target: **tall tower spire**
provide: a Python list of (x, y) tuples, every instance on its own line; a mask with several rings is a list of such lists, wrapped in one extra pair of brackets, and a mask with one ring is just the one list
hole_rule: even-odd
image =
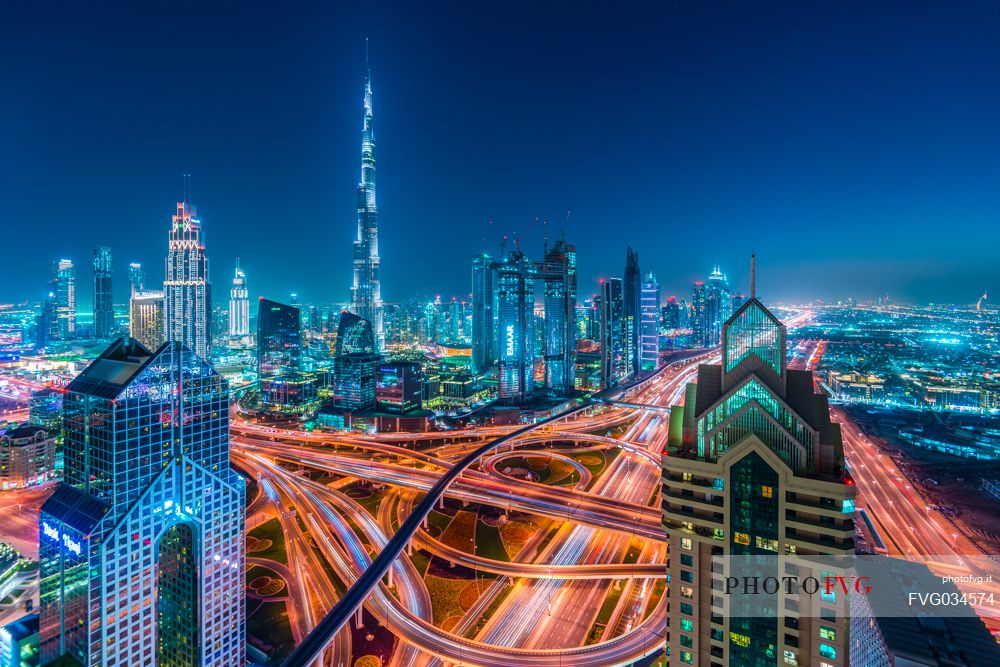
[(756, 285), (755, 260), (755, 253), (752, 253), (751, 257), (750, 280), (750, 298), (755, 299)]
[(368, 40), (366, 37), (366, 54), (364, 86), (361, 176), (358, 188), (358, 232), (354, 247), (354, 272), (352, 289), (351, 308), (354, 313), (370, 322), (374, 331), (378, 350), (384, 349), (383, 316), (380, 283), (375, 175), (375, 154), (371, 76), (371, 70), (368, 58)]

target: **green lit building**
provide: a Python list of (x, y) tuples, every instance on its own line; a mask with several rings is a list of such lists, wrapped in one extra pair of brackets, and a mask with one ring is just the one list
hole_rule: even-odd
[(853, 555), (853, 484), (845, 469), (840, 426), (830, 421), (827, 397), (814, 389), (812, 372), (786, 369), (786, 329), (754, 295), (723, 325), (721, 364), (700, 366), (696, 382), (688, 385), (683, 412), (671, 422), (679, 427), (663, 460), (663, 520), (669, 543), (670, 610), (666, 641), (671, 663), (719, 667), (760, 667), (771, 665), (838, 667), (847, 664), (848, 633), (846, 600), (833, 594), (806, 600), (804, 595), (751, 596), (726, 594), (721, 583), (739, 563), (754, 562), (757, 575), (780, 577), (796, 572), (809, 558)]

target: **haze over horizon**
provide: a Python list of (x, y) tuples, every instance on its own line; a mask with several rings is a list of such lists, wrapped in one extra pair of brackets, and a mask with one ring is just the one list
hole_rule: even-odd
[(283, 8), (249, 2), (240, 14), (184, 1), (160, 8), (108, 3), (108, 10), (37, 4), (9, 8), (2, 46), (7, 103), (0, 108), (0, 149), (8, 156), (0, 168), (1, 224), (8, 253), (0, 267), (0, 303), (41, 299), (52, 260), (67, 256), (78, 266), (78, 304), (89, 308), (90, 249), (109, 244), (115, 256), (115, 301), (125, 301), (127, 262), (142, 261), (153, 285), (162, 279), (170, 219), (184, 172), (193, 174), (193, 198), (203, 221), (213, 284), (226, 291), (238, 255), (252, 293), (280, 300), (297, 291), (302, 302), (347, 301), (359, 171), (364, 35), (371, 38), (383, 294), (389, 302), (425, 295), (464, 296), (469, 292), (469, 259), (484, 248), (496, 253), (503, 233), (519, 239), (529, 256), (541, 256), (543, 234), (555, 239), (563, 228), (578, 251), (580, 300), (596, 291), (598, 278), (623, 274), (626, 244), (639, 249), (642, 271), (657, 273), (665, 294), (690, 299), (691, 284), (720, 264), (736, 290), (746, 290), (748, 255), (757, 251), (760, 296), (771, 302), (891, 296), (899, 301), (973, 303), (984, 290), (1000, 295), (1000, 267), (993, 258), (1000, 239), (1000, 138), (995, 119), (1000, 116), (1000, 6), (986, 2), (945, 5), (749, 6), (678, 1), (667, 7), (628, 6), (604, 12), (569, 4), (481, 7), (455, 3), (431, 10), (392, 6)]

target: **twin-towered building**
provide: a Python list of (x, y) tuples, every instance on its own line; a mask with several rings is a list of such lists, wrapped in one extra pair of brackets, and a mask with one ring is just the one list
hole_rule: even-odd
[(715, 666), (793, 665), (844, 666), (849, 647), (846, 595), (764, 594), (727, 594), (725, 581), (736, 572), (746, 572), (747, 564), (772, 579), (806, 574), (810, 558), (832, 559), (854, 555), (854, 487), (846, 469), (839, 425), (831, 422), (826, 395), (815, 390), (811, 372), (786, 368), (786, 327), (752, 295), (722, 326), (721, 364), (699, 366), (697, 381), (689, 385), (682, 410), (681, 433), (671, 433), (675, 446), (664, 455), (662, 513), (668, 541), (671, 594), (667, 644), (671, 664)]
[(65, 430), (65, 477), (40, 511), (40, 632), (42, 664), (67, 654), (86, 666), (131, 667), (141, 664), (235, 667), (245, 663), (245, 483), (229, 464), (229, 397), (227, 384), (204, 359), (179, 342), (167, 342), (154, 352), (127, 337), (117, 341), (68, 385), (64, 400)]

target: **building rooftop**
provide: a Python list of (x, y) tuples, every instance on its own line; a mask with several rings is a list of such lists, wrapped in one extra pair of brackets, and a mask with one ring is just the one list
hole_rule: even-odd
[(108, 399), (116, 398), (142, 370), (155, 355), (133, 338), (122, 338), (115, 342), (68, 385), (67, 391)]

